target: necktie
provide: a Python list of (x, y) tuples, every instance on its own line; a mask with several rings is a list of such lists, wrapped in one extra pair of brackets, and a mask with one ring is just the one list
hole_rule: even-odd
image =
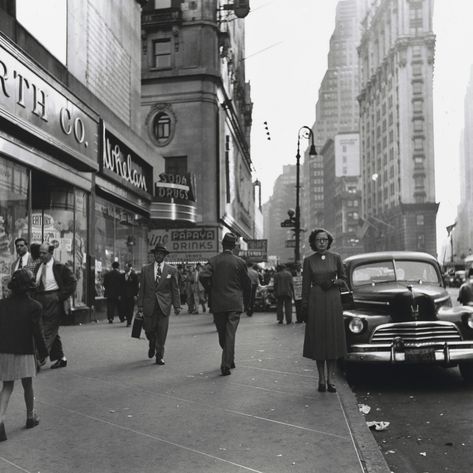
[(156, 279), (155, 281), (157, 286), (159, 283), (162, 275), (161, 268), (160, 264), (158, 264), (156, 275)]
[(22, 258), (22, 256), (20, 256), (18, 266), (18, 270), (22, 269), (23, 265)]
[(45, 290), (46, 288), (46, 264), (43, 263), (41, 275), (41, 281), (42, 289)]

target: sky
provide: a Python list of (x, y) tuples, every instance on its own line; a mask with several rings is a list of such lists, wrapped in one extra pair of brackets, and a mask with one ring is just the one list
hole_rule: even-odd
[[(250, 12), (245, 21), (246, 37), (246, 79), (250, 82), (253, 102), (253, 126), (251, 138), (251, 152), (256, 171), (256, 176), (262, 183), (263, 203), (271, 196), (274, 180), (282, 173), (283, 164), (295, 164), (298, 129), (305, 125), (311, 127), (315, 120), (315, 107), (321, 82), (327, 68), (327, 58), (330, 37), (333, 33), (337, 0), (294, 0), (290, 3), (285, 0), (252, 0)], [(459, 162), (460, 138), (464, 123), (463, 114), (465, 92), (470, 78), (470, 69), (473, 64), (473, 30), (471, 23), (473, 16), (473, 2), (469, 0), (434, 0), (434, 32), (436, 39), (434, 78), (434, 134), (436, 181), (436, 201), (440, 203), (437, 219), (437, 248), (440, 255), (447, 236), (445, 227), (455, 221), (459, 199)], [(271, 141), (266, 140), (265, 120), (268, 124)]]

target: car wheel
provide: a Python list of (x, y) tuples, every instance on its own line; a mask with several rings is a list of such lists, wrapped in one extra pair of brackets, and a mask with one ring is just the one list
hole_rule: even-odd
[(469, 384), (473, 384), (473, 362), (460, 362), (459, 365), (460, 372), (465, 382)]

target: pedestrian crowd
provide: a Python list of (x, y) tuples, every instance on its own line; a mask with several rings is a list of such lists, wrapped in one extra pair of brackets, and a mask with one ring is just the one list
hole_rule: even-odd
[[(228, 376), (235, 367), (235, 343), (237, 330), (242, 312), (252, 318), (256, 305), (258, 287), (273, 284), (278, 324), (292, 324), (292, 310), (294, 302), (297, 323), (305, 323), (303, 356), (316, 361), (318, 372), (318, 391), (336, 392), (334, 374), (336, 360), (345, 356), (346, 350), (340, 291), (345, 275), (339, 254), (329, 251), (334, 237), (325, 229), (316, 229), (310, 234), (309, 242), (314, 253), (290, 271), (282, 264), (275, 270), (265, 270), (233, 254), (239, 238), (232, 233), (226, 233), (222, 240), (223, 251), (204, 264), (186, 265), (173, 265), (166, 262), (169, 252), (165, 246), (156, 245), (153, 251), (154, 261), (142, 267), (138, 275), (129, 262), (121, 273), (119, 261), (112, 262), (112, 268), (103, 278), (104, 294), (107, 300), (107, 317), (110, 324), (116, 316), (129, 327), (132, 323), (136, 305), (135, 322), (140, 319), (148, 344), (148, 357), (158, 365), (165, 365), (164, 355), (171, 311), (177, 316), (185, 303), (190, 314), (199, 314), (199, 308), (212, 313), (222, 351), (220, 365), (221, 376)], [(10, 296), (0, 301), (0, 380), (4, 381), (0, 396), (0, 441), (7, 439), (4, 420), (15, 380), (21, 379), (26, 407), (26, 428), (32, 428), (40, 423), (34, 406), (33, 378), (50, 357), (52, 370), (68, 366), (59, 332), (60, 322), (65, 313), (66, 303), (75, 292), (76, 280), (69, 267), (53, 259), (54, 246), (44, 243), (29, 250), (25, 239), (19, 237), (15, 242), (17, 258), (11, 266)]]

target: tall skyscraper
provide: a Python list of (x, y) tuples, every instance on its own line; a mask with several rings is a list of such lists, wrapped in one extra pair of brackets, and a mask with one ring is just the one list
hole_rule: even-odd
[(460, 148), (460, 203), (458, 209), (457, 225), (452, 235), (453, 241), (454, 254), (457, 258), (462, 259), (467, 255), (472, 253), (473, 245), (473, 140), (473, 65), (471, 71), (470, 79), (465, 96), (464, 103), (464, 128)]
[(433, 129), (433, 103), (432, 98), (435, 39), (432, 26), (433, 0), (375, 0), (363, 22), (363, 31), (359, 48), (361, 92), (359, 96), (362, 182), (363, 195), (362, 206), (362, 217), (368, 225), (364, 237), (365, 249), (420, 250), (436, 255), (436, 217), (438, 206), (435, 200), (434, 152)]
[(359, 111), (356, 98), (359, 92), (358, 56), (357, 51), (361, 33), (361, 21), (366, 11), (368, 0), (339, 0), (336, 10), (335, 28), (330, 40), (330, 47), (328, 55), (328, 67), (319, 89), (318, 98), (316, 106), (316, 119), (313, 129), (315, 142), (320, 156), (311, 159), (305, 152), (303, 180), (303, 195), (302, 216), (304, 225), (309, 229), (319, 226), (325, 225), (324, 212), (324, 159), (320, 152), (328, 140), (333, 139), (337, 133), (358, 132)]

